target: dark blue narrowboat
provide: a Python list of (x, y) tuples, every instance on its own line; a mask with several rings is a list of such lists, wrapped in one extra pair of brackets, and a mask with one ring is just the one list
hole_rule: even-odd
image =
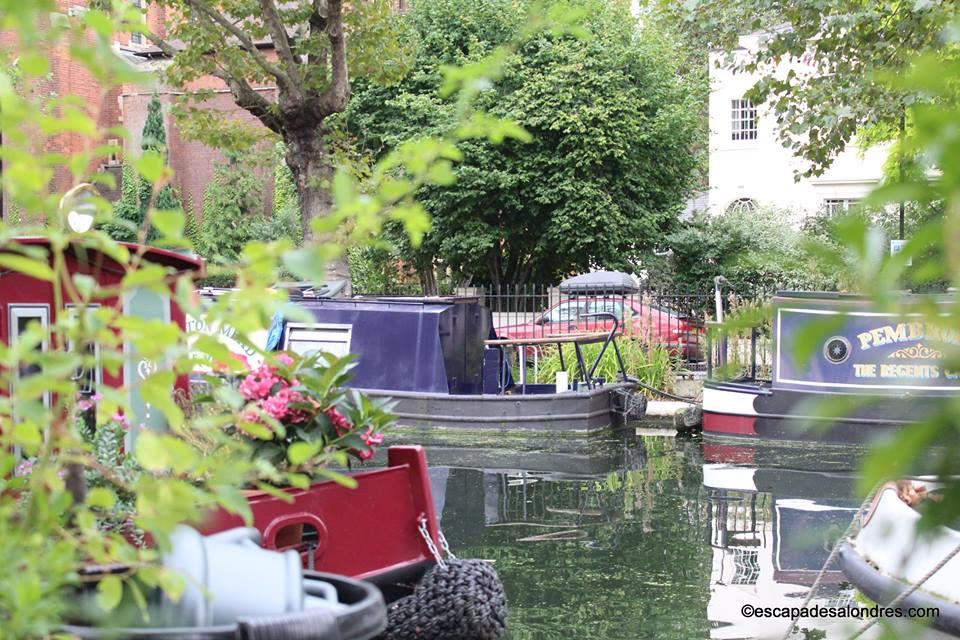
[[(534, 346), (503, 344), (523, 341), (498, 340), (493, 328), (491, 312), (475, 297), (369, 298), (291, 298), (314, 319), (308, 322), (277, 317), (268, 336), (267, 350), (288, 350), (300, 353), (323, 351), (337, 355), (354, 354), (357, 359), (349, 385), (373, 397), (393, 398), (398, 422), (403, 426), (479, 429), (514, 429), (592, 431), (612, 425), (626, 406), (638, 406), (629, 396), (637, 387), (621, 369), (621, 379), (613, 381), (594, 378), (591, 367), (580, 357), (580, 376), (560, 392), (556, 384), (535, 384), (512, 380), (506, 347), (517, 346), (521, 352)], [(576, 343), (577, 354), (582, 343), (601, 342), (616, 351), (615, 329), (608, 334), (587, 334), (580, 336), (558, 336), (554, 340)], [(540, 343), (547, 344), (554, 339), (543, 338)]]
[[(955, 296), (903, 296), (898, 307), (907, 311), (893, 312), (878, 309), (868, 297), (840, 293), (782, 292), (773, 298), (772, 363), (769, 380), (747, 377), (730, 380), (708, 379), (703, 386), (703, 433), (711, 435), (847, 442), (868, 442), (874, 435), (923, 419), (938, 398), (960, 394), (960, 372), (947, 367), (945, 354), (956, 351), (959, 342), (956, 324), (948, 321)], [(938, 308), (945, 321), (934, 325), (924, 322), (922, 314), (908, 312), (922, 304)], [(796, 347), (798, 336), (816, 336), (816, 348), (805, 353)]]

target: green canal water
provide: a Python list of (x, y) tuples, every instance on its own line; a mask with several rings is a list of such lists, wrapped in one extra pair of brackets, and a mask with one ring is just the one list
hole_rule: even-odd
[[(600, 639), (656, 638), (661, 639), (780, 637), (787, 622), (743, 617), (741, 606), (800, 606), (831, 547), (859, 508), (854, 471), (859, 450), (839, 449), (828, 455), (820, 448), (703, 442), (699, 437), (681, 438), (670, 435), (640, 435), (633, 428), (593, 437), (432, 435), (406, 432), (391, 440), (425, 445), (431, 468), (431, 484), (442, 529), (457, 556), (491, 560), (505, 585), (509, 601), (508, 637), (514, 640), (567, 638)], [(853, 603), (854, 593), (836, 570), (827, 573), (813, 603), (832, 606)], [(809, 630), (798, 637), (825, 637)]]

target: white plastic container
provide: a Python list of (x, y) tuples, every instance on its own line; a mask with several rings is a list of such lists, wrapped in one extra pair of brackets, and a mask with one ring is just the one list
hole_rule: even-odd
[(568, 391), (569, 383), (569, 379), (567, 371), (558, 371), (556, 374), (556, 393), (563, 393)]

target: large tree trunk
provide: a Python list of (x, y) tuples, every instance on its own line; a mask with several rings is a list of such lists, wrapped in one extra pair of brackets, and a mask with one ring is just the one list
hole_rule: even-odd
[[(292, 172), (299, 194), (304, 242), (318, 241), (332, 243), (344, 247), (344, 240), (341, 233), (335, 232), (318, 237), (312, 229), (311, 220), (328, 216), (333, 208), (331, 188), (334, 169), (325, 139), (323, 127), (314, 127), (286, 137), (286, 162)], [(337, 259), (329, 261), (326, 266), (327, 281), (345, 280), (348, 284), (343, 294), (350, 295), (350, 276), (345, 249), (343, 254)]]

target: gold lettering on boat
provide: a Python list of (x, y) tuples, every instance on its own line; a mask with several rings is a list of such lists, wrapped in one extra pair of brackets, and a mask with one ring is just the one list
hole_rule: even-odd
[(887, 357), (901, 359), (942, 359), (942, 353), (938, 350), (926, 346), (921, 343), (908, 347), (904, 347), (893, 352)]

